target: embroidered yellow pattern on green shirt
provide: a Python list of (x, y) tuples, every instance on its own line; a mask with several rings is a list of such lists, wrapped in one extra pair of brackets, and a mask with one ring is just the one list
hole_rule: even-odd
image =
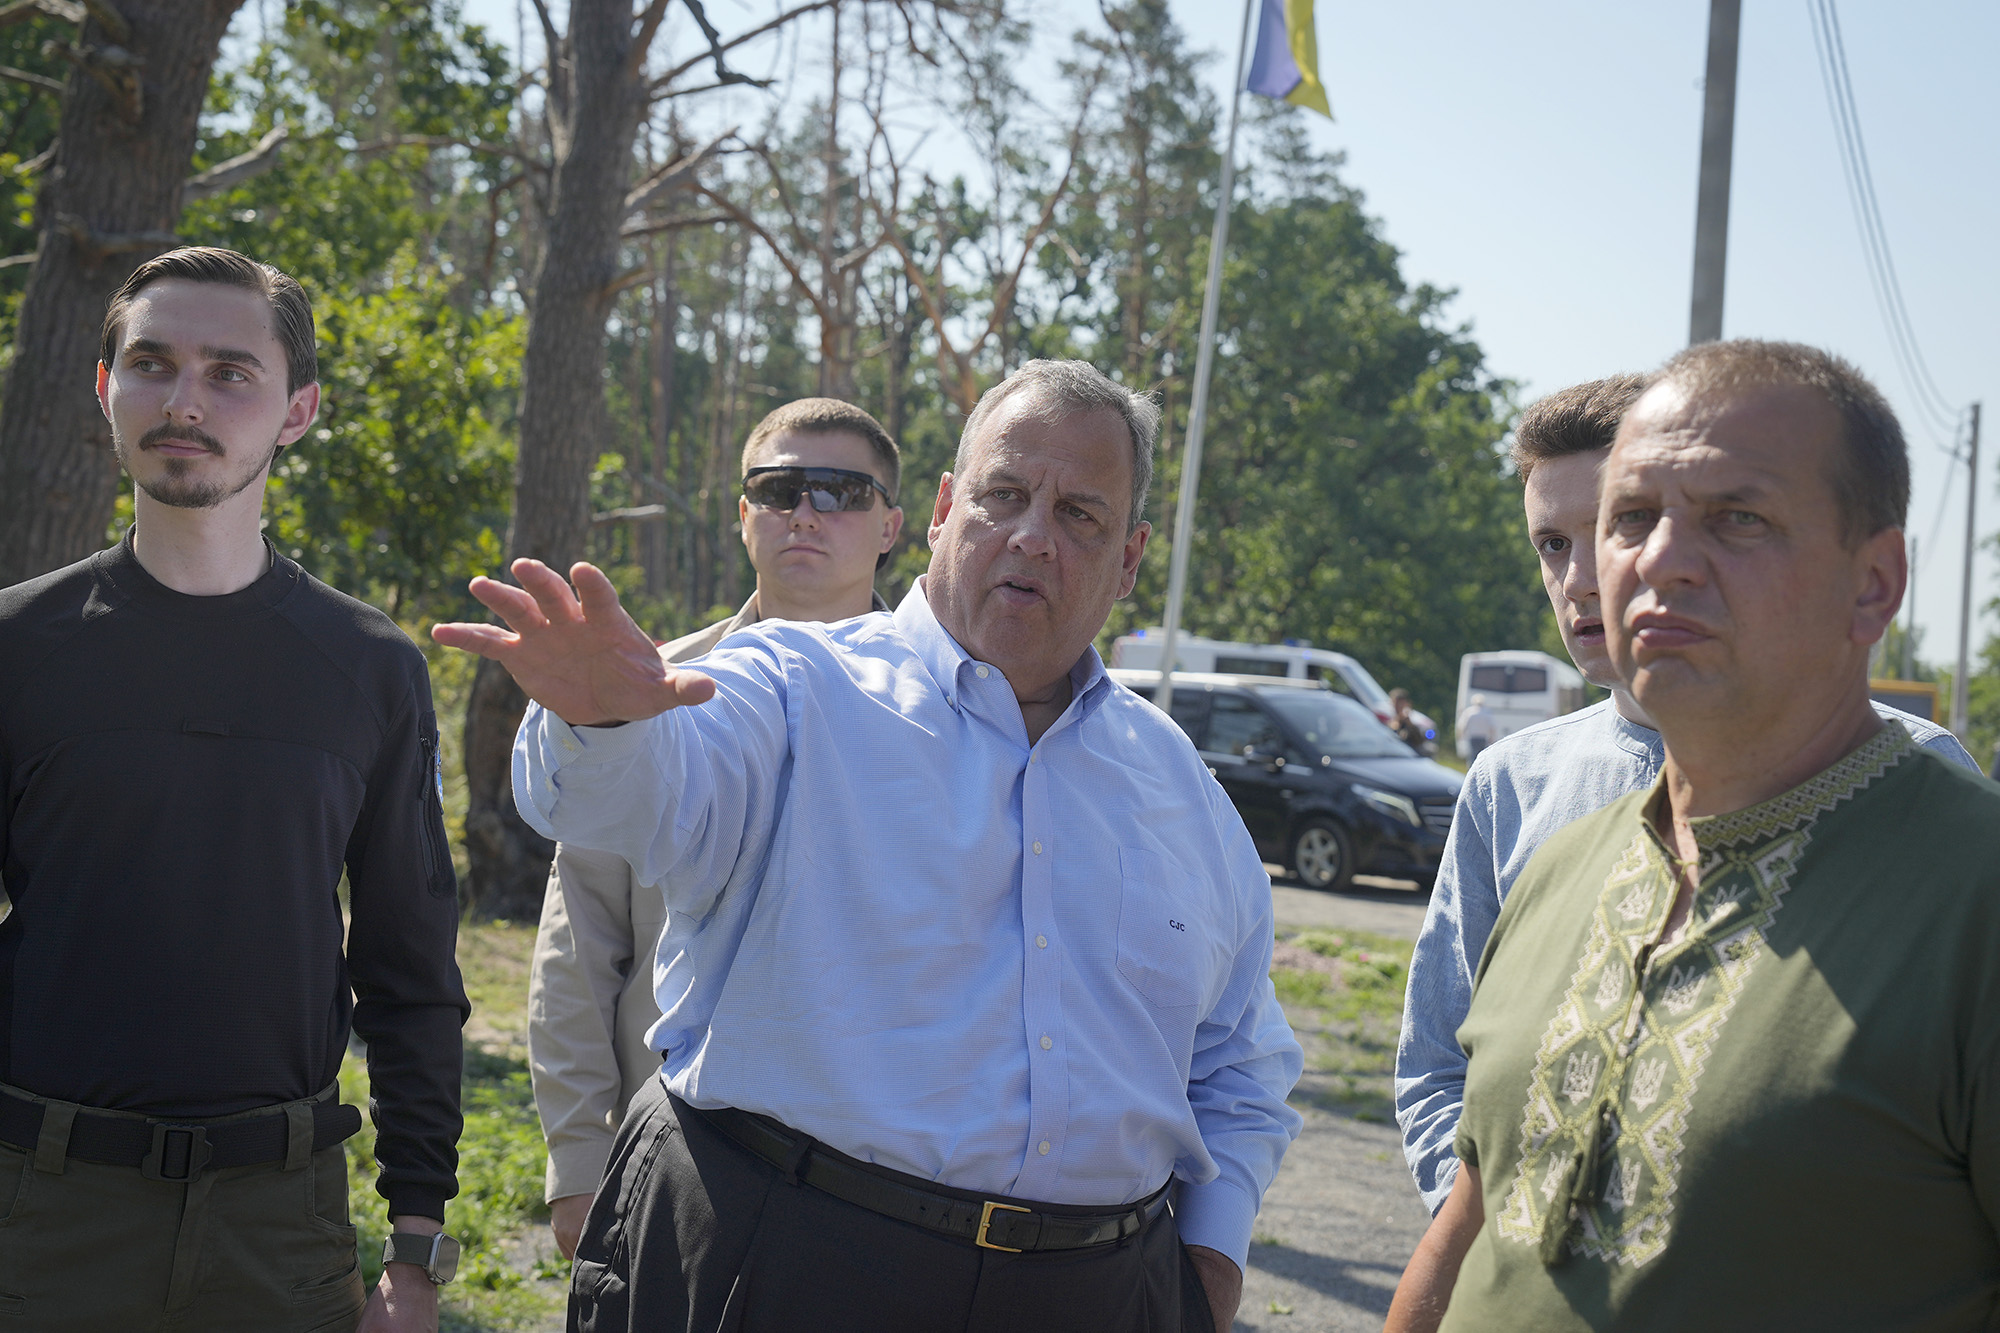
[(1694, 900), (1684, 937), (1670, 948), (1656, 948), (1677, 893), (1673, 861), (1650, 827), (1643, 829), (1613, 868), (1598, 896), (1584, 952), (1537, 1052), (1521, 1133), (1519, 1168), (1496, 1221), (1500, 1239), (1539, 1246), (1545, 1263), (1560, 1263), (1571, 1254), (1639, 1266), (1656, 1257), (1667, 1245), (1688, 1115), (1712, 1049), (1760, 958), (1816, 819), (1873, 782), (1914, 749), (1901, 727), (1885, 727), (1851, 755), (1807, 783), (1749, 810), (1690, 821), (1700, 852)]

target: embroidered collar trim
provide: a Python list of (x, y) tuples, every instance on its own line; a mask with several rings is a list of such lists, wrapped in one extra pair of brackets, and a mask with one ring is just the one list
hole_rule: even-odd
[(1736, 843), (1767, 841), (1804, 826), (1862, 792), (1915, 751), (1915, 745), (1903, 727), (1890, 722), (1856, 750), (1806, 782), (1763, 803), (1739, 811), (1690, 819), (1689, 825), (1699, 846), (1706, 850)]

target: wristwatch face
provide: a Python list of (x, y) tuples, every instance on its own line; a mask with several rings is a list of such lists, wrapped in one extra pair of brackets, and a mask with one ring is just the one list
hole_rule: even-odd
[(439, 1234), (432, 1262), (428, 1268), (432, 1281), (439, 1285), (447, 1284), (455, 1277), (461, 1253), (461, 1243), (448, 1235)]

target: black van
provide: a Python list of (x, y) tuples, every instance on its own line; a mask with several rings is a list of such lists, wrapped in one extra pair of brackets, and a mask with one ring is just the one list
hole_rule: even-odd
[[(1309, 888), (1345, 889), (1356, 873), (1417, 881), (1426, 891), (1434, 884), (1462, 778), (1456, 771), (1418, 755), (1386, 729), (1364, 704), (1312, 682), (1177, 672), (1171, 711), (1233, 802), (1265, 861), (1282, 866)], [(1151, 700), (1160, 672), (1122, 669), (1110, 672), (1115, 680)]]

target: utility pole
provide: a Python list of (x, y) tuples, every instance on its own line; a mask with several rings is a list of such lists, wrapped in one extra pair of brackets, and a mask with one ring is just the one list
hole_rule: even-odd
[(1905, 632), (1903, 640), (1900, 679), (1914, 681), (1913, 666), (1913, 646), (1917, 584), (1915, 573), (1918, 561), (1918, 538), (1912, 534), (1909, 552)]
[(1733, 125), (1738, 59), (1741, 0), (1712, 0), (1706, 70), (1689, 343), (1693, 345), (1721, 339), (1733, 142)]
[(1968, 501), (1961, 602), (1961, 619), (1956, 670), (1953, 679), (1951, 714), (1951, 729), (1963, 742), (1969, 739), (1969, 649), (1971, 628), (1973, 571), (1976, 542), (1975, 516), (1978, 487), (1978, 465), (1981, 404), (1975, 401), (1970, 409)]
[(1188, 429), (1185, 437), (1181, 481), (1170, 560), (1169, 585), (1163, 623), (1161, 679), (1153, 701), (1163, 711), (1171, 712), (1181, 612), (1194, 533), (1194, 513), (1202, 455), (1223, 261), (1227, 241), (1235, 175), (1234, 155), (1253, 7), (1245, 0), (1226, 146), (1210, 248)]

